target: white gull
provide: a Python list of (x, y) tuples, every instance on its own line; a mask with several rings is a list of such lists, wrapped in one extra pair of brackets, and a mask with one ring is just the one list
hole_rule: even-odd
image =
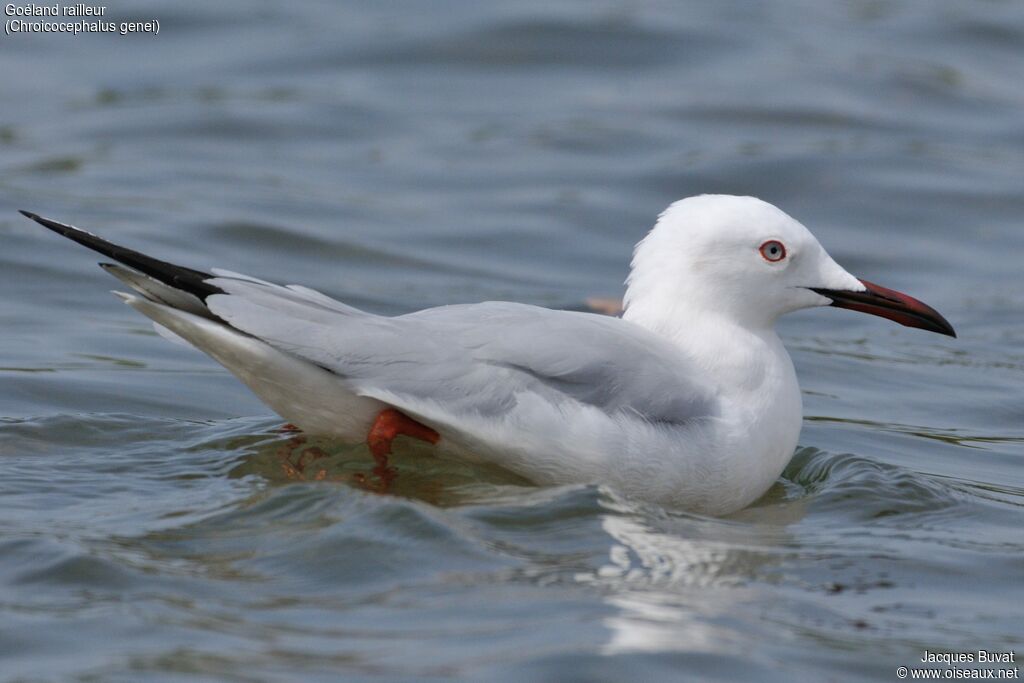
[(836, 263), (803, 225), (772, 205), (751, 197), (704, 195), (677, 201), (662, 213), (652, 231), (636, 246), (621, 318), (501, 302), (445, 306), (394, 317), (374, 316), (299, 285), (282, 286), (223, 270), (200, 271), (169, 264), (113, 244), (76, 228), (23, 211), (31, 219), (122, 264), (100, 264), (137, 293), (119, 295), (132, 307), (224, 365), (280, 415), (304, 431), (352, 442), (367, 440), (384, 473), (393, 438), (402, 434), (436, 443), (438, 449), (459, 457), (492, 462), (540, 484), (602, 483), (632, 497), (709, 514), (727, 514), (751, 504), (772, 485), (794, 453), (802, 423), (801, 395), (792, 362), (774, 328), (778, 316), (803, 308), (832, 305), (880, 315), (910, 326), (954, 336), (953, 328), (933, 309), (910, 297), (855, 278)]

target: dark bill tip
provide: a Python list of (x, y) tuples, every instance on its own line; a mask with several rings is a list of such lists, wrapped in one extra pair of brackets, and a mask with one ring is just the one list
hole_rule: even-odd
[(867, 290), (862, 292), (811, 288), (815, 292), (830, 299), (832, 306), (854, 310), (889, 319), (903, 325), (953, 337), (957, 336), (953, 327), (945, 318), (934, 309), (921, 301), (902, 293), (867, 281), (860, 280)]

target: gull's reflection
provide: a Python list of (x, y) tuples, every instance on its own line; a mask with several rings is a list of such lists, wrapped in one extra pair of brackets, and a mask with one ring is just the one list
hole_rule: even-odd
[(577, 574), (576, 580), (606, 590), (605, 603), (615, 611), (603, 620), (611, 637), (602, 649), (607, 655), (631, 652), (686, 651), (735, 654), (739, 639), (730, 618), (764, 599), (764, 583), (773, 581), (781, 560), (794, 549), (795, 540), (784, 526), (803, 517), (803, 504), (799, 501), (789, 501), (750, 510), (738, 519), (720, 520), (687, 516), (654, 518), (624, 511), (603, 516), (602, 527), (614, 541), (609, 550), (608, 561), (593, 572)]

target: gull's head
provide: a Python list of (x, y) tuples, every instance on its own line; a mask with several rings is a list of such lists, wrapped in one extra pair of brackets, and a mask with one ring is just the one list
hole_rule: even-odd
[(833, 305), (886, 317), (904, 325), (955, 336), (952, 327), (934, 309), (904, 294), (857, 279), (834, 261), (807, 228), (775, 206), (756, 198), (722, 195), (700, 195), (675, 202), (661, 214), (653, 230), (636, 246), (625, 299), (626, 317), (657, 328), (663, 321), (691, 319), (695, 313), (722, 318), (749, 328), (770, 327), (781, 314), (804, 308)]

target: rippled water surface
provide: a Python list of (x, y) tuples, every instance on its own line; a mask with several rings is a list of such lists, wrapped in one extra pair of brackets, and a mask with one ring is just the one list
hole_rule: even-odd
[[(582, 680), (889, 680), (928, 651), (1024, 650), (1024, 275), (1024, 4), (995, 1), (547, 2), (268, 3), (128, 2), (107, 6), (113, 19), (160, 18), (160, 36), (0, 36), (0, 678), (11, 681)], [(811, 227), (837, 260), (862, 277), (916, 294), (943, 312), (961, 333), (957, 341), (843, 311), (815, 310), (792, 315), (781, 327), (804, 387), (805, 426), (791, 466), (761, 502), (729, 519), (704, 518), (638, 503), (599, 487), (538, 488), (502, 472), (436, 460), (427, 448), (405, 444), (396, 458), (402, 473), (391, 494), (382, 495), (357, 477), (371, 462), (364, 448), (318, 440), (326, 458), (290, 463), (279, 421), (216, 363), (153, 335), (149, 324), (106, 293), (114, 284), (85, 252), (19, 217), (19, 207), (64, 219), (170, 260), (309, 285), (376, 312), (396, 313), (448, 302), (505, 299), (573, 309), (591, 295), (619, 296), (632, 245), (671, 200), (700, 192), (755, 194), (777, 204)]]

